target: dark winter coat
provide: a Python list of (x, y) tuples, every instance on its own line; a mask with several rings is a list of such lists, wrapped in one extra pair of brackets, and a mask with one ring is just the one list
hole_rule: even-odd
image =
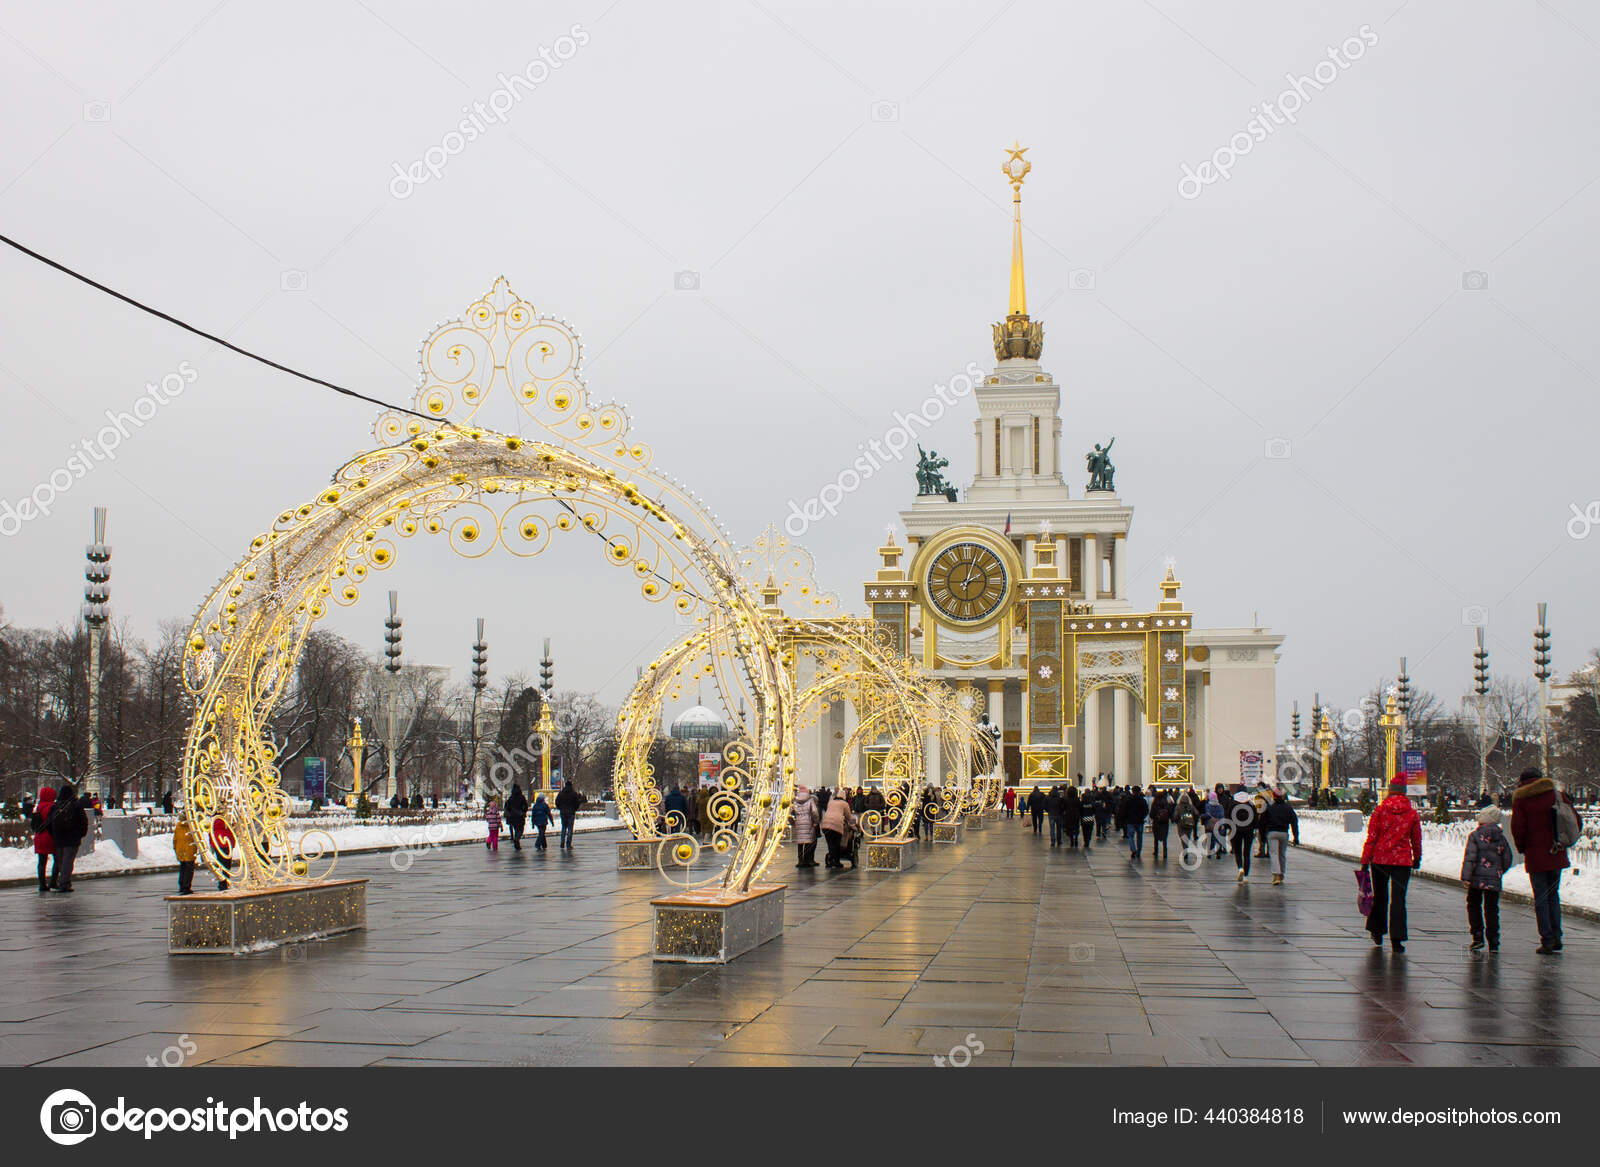
[(533, 826), (537, 829), (547, 827), (552, 819), (552, 810), (541, 793), (536, 799), (531, 809), (531, 815)]
[[(1550, 778), (1540, 778), (1519, 784), (1512, 796), (1512, 835), (1517, 849), (1523, 856), (1525, 870), (1531, 873), (1558, 870), (1570, 866), (1566, 848), (1557, 846), (1553, 813), (1558, 792)], [(1568, 805), (1572, 805), (1570, 797), (1559, 795)]]
[(1044, 808), (1045, 794), (1036, 786), (1028, 795), (1027, 804), (1028, 810), (1035, 815), (1042, 814)]
[(1129, 792), (1124, 799), (1122, 814), (1123, 826), (1128, 827), (1139, 827), (1143, 825), (1149, 816), (1149, 807), (1142, 795)]
[(1084, 809), (1076, 788), (1069, 787), (1061, 800), (1062, 806), (1061, 816), (1064, 828), (1071, 833), (1080, 830)]
[(1422, 836), (1420, 819), (1410, 800), (1405, 795), (1396, 793), (1388, 796), (1372, 812), (1361, 857), (1361, 865), (1377, 864), (1387, 866), (1416, 867), (1421, 863)]
[(525, 823), (529, 805), (526, 797), (520, 789), (514, 789), (505, 804), (504, 815), (506, 822), (513, 827), (521, 828)]
[(1045, 813), (1053, 820), (1059, 820), (1061, 814), (1062, 800), (1060, 794), (1052, 792), (1046, 796), (1044, 805)]
[[(676, 813), (686, 820), (688, 816), (688, 802), (683, 793), (678, 788), (673, 788), (668, 792), (663, 801), (663, 810), (669, 815)], [(557, 803), (560, 807), (560, 798), (558, 794)]]
[(1297, 813), (1287, 799), (1274, 799), (1267, 806), (1261, 817), (1263, 830), (1267, 832), (1292, 832), (1293, 842), (1299, 843)]
[(555, 808), (564, 817), (573, 816), (586, 800), (569, 782), (555, 797)]
[(1514, 864), (1515, 857), (1503, 831), (1497, 824), (1480, 824), (1469, 836), (1464, 850), (1461, 879), (1471, 886), (1499, 892), (1501, 888), (1503, 874)]
[(58, 795), (46, 823), (56, 849), (79, 845), (88, 831), (88, 820), (82, 801), (70, 795)]

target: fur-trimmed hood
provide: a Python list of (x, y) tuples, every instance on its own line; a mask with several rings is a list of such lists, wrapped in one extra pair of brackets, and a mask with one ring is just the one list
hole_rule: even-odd
[(1518, 786), (1513, 793), (1513, 801), (1518, 801), (1548, 793), (1553, 793), (1555, 788), (1552, 780), (1547, 777), (1542, 777), (1536, 780)]

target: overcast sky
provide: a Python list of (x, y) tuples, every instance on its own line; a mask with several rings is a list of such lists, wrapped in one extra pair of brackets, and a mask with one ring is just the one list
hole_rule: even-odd
[[(1474, 617), (1486, 612), (1496, 672), (1528, 676), (1535, 601), (1550, 600), (1557, 667), (1575, 668), (1600, 639), (1593, 597), (1600, 540), (1595, 321), (1600, 158), (1600, 13), (1574, 0), (1532, 3), (1119, 0), (1094, 3), (479, 2), (188, 2), (9, 6), (0, 21), (0, 219), (4, 232), (110, 285), (282, 362), (396, 403), (411, 399), (419, 340), (506, 275), (520, 294), (581, 332), (593, 395), (627, 403), (659, 466), (696, 487), (743, 542), (836, 477), (869, 441), (972, 361), (992, 365), (989, 325), (1006, 311), (1009, 191), (998, 169), (1013, 138), (1030, 147), (1025, 213), (1030, 309), (1045, 322), (1044, 364), (1062, 385), (1066, 465), (1114, 434), (1119, 493), (1133, 507), (1131, 588), (1150, 601), (1168, 555), (1202, 627), (1260, 623), (1286, 635), (1277, 687), (1280, 727), (1294, 698), (1351, 703), (1407, 653), (1415, 682), (1453, 701), (1469, 685)], [(114, 610), (141, 637), (192, 610), (257, 533), (370, 443), (374, 410), (217, 349), (2, 248), (0, 390), (8, 421), (0, 516), (169, 373), (191, 379), (101, 462), (0, 543), (0, 604), (15, 623), (49, 626), (75, 617), (92, 506), (110, 505)], [(534, 671), (541, 636), (554, 638), (558, 683), (614, 699), (677, 631), (584, 541), (559, 542), (541, 558), (462, 560), (419, 536), (381, 584), (400, 588), (409, 659), (466, 669), (475, 616), (488, 617), (492, 672)], [(875, 476), (802, 540), (854, 609), (887, 521), (916, 494), (910, 463)], [(447, 136), (473, 107), (531, 65), (540, 82), (468, 144)], [(924, 441), (950, 458), (952, 481), (972, 477), (971, 399)], [(377, 651), (386, 612), (380, 586), (328, 623)]]

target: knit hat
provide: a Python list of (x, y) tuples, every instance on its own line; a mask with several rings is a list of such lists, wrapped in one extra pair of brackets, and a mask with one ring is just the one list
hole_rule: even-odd
[(1408, 791), (1408, 785), (1406, 781), (1403, 777), (1397, 776), (1389, 783), (1388, 789), (1390, 793), (1406, 794)]
[(1483, 808), (1477, 815), (1477, 820), (1480, 824), (1491, 825), (1498, 825), (1502, 820), (1502, 812), (1497, 806), (1491, 805)]

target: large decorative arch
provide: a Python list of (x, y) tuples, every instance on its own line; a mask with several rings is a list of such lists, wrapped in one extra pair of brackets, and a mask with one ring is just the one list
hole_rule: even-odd
[[(754, 704), (753, 739), (742, 747), (748, 800), (724, 882), (743, 891), (763, 872), (780, 842), (793, 782), (792, 680), (779, 662), (781, 647), (737, 569), (721, 525), (684, 487), (649, 468), (649, 448), (628, 438), (628, 415), (617, 405), (592, 405), (578, 372), (582, 346), (565, 323), (539, 315), (501, 280), (464, 318), (438, 327), (422, 349), (423, 376), (412, 414), (386, 413), (376, 423), (380, 446), (349, 461), (314, 499), (280, 514), (200, 606), (186, 646), (183, 679), (196, 704), (184, 754), (185, 811), (209, 867), (245, 888), (268, 887), (327, 877), (335, 860), (331, 839), (315, 833), (289, 838), (288, 799), (279, 788), (275, 750), (266, 729), (273, 708), (292, 677), (310, 627), (334, 604), (354, 604), (368, 576), (393, 564), (401, 540), (419, 533), (445, 535), (456, 552), (473, 558), (499, 546), (524, 557), (539, 554), (556, 532), (594, 538), (606, 562), (635, 574), (644, 600), (669, 603), (686, 618), (701, 615), (723, 630)], [(475, 424), (485, 403), (507, 397), (540, 436), (496, 432)]]

